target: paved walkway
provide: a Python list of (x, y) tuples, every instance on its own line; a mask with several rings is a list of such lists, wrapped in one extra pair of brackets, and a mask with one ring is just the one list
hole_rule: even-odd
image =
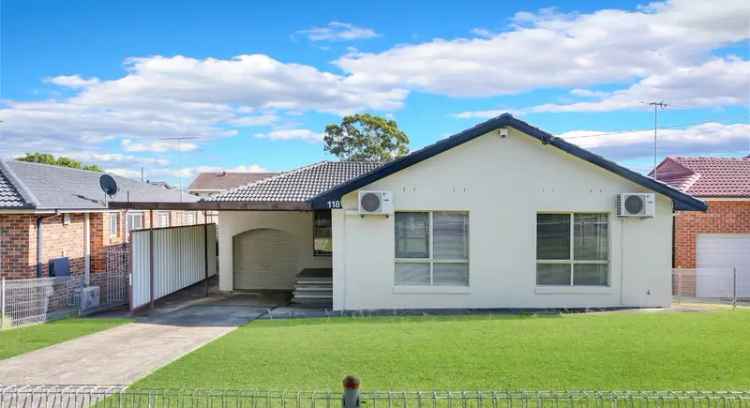
[(79, 384), (102, 385), (128, 385), (176, 359), (266, 313), (268, 309), (252, 301), (244, 302), (241, 297), (231, 297), (203, 303), (141, 319), (137, 322), (128, 324), (45, 348), (5, 360), (0, 360), (0, 384)]

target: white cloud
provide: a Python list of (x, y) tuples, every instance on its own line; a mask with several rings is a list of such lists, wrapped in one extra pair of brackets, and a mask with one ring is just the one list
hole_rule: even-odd
[(350, 41), (360, 39), (367, 39), (379, 36), (379, 34), (370, 28), (359, 27), (349, 23), (333, 21), (324, 26), (320, 27), (313, 27), (309, 29), (297, 31), (295, 34), (304, 36), (311, 41)]
[(308, 129), (279, 129), (266, 133), (258, 133), (254, 135), (258, 139), (281, 140), (300, 140), (313, 143), (317, 143), (323, 141), (323, 134), (312, 131)]
[(46, 82), (54, 84), (60, 86), (72, 88), (82, 88), (96, 84), (99, 82), (99, 78), (83, 78), (78, 75), (64, 75), (62, 76), (58, 76), (45, 79)]
[(146, 143), (142, 143), (134, 142), (129, 139), (123, 139), (121, 142), (121, 146), (125, 151), (132, 152), (164, 152), (172, 150), (176, 151), (185, 152), (196, 150), (199, 146), (196, 144), (177, 140), (173, 141), (158, 141)]
[[(723, 124), (710, 122), (689, 127), (685, 129), (662, 129), (658, 131), (657, 146), (657, 152), (658, 156), (679, 155), (714, 154), (732, 152), (747, 152), (750, 147), (750, 124)], [(651, 157), (653, 153), (653, 129), (605, 133), (593, 130), (581, 130), (565, 132), (557, 136), (614, 160), (625, 160), (643, 157)]]
[(575, 88), (570, 91), (570, 94), (574, 96), (586, 98), (602, 98), (609, 95), (609, 92), (600, 91), (596, 91), (587, 89)]
[(73, 146), (82, 143), (97, 143), (116, 137), (137, 140), (183, 137), (215, 138), (236, 135), (236, 127), (261, 126), (275, 122), (280, 111), (294, 113), (313, 111), (341, 114), (361, 110), (387, 110), (400, 108), (409, 91), (396, 88), (380, 88), (350, 81), (349, 77), (321, 71), (311, 66), (281, 62), (265, 55), (239, 55), (230, 59), (197, 59), (180, 56), (164, 57), (130, 58), (126, 64), (128, 74), (118, 79), (102, 81), (85, 80), (75, 76), (57, 77), (52, 82), (76, 87), (76, 94), (66, 99), (35, 101), (6, 101), (0, 104), (0, 119), (3, 124), (4, 142), (17, 140), (21, 146), (23, 140), (50, 138), (59, 144)]
[(678, 67), (668, 73), (652, 75), (625, 89), (608, 94), (598, 95), (594, 93), (587, 95), (579, 94), (578, 96), (600, 97), (598, 100), (565, 104), (547, 104), (536, 106), (529, 110), (536, 112), (610, 111), (624, 109), (642, 108), (644, 102), (659, 100), (667, 101), (673, 108), (687, 108), (741, 105), (747, 105), (750, 101), (750, 61), (730, 58), (726, 59), (714, 59), (698, 66)]
[(743, 0), (722, 1), (721, 7), (706, 1), (677, 0), (666, 3), (655, 3), (636, 11), (608, 9), (586, 14), (559, 14), (547, 9), (537, 13), (517, 13), (510, 30), (487, 38), (436, 39), (423, 43), (401, 45), (379, 53), (352, 53), (339, 59), (335, 63), (349, 74), (352, 82), (404, 87), (451, 96), (482, 97), (522, 92), (542, 88), (569, 87), (585, 87), (596, 84), (630, 81), (671, 72), (674, 68), (699, 65), (708, 58), (712, 50), (750, 37), (747, 22), (750, 4)]

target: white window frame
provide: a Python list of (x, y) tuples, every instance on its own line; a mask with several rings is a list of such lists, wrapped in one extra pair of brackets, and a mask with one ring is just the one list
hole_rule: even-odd
[[(156, 220), (158, 224), (158, 227), (169, 227), (170, 221), (170, 213), (167, 211), (157, 211), (156, 216)], [(162, 217), (166, 218), (166, 223), (162, 223)]]
[[(192, 211), (184, 211), (182, 215), (182, 225), (194, 225), (196, 222), (196, 216), (194, 212)], [(187, 221), (188, 215), (190, 218), (190, 222)]]
[[(119, 237), (120, 233), (120, 226), (121, 220), (120, 222), (121, 212), (115, 212), (113, 213), (109, 213), (109, 220), (110, 238), (115, 238)], [(113, 221), (114, 219), (115, 225), (113, 229)]]
[[(461, 210), (410, 210), (402, 211), (400, 210), (396, 213), (428, 213), (428, 258), (400, 258), (396, 257), (395, 214), (394, 212), (394, 287), (399, 288), (427, 288), (439, 290), (442, 288), (468, 288), (471, 286), (470, 247), (470, 240), (471, 228), (469, 228), (469, 232), (466, 237), (467, 247), (467, 259), (436, 259), (433, 255), (434, 247), (433, 230), (434, 226), (433, 221), (433, 214), (437, 212), (466, 214), (470, 223), (471, 218), (469, 211)], [(430, 283), (427, 285), (400, 285), (396, 283), (395, 274), (395, 265), (399, 263), (425, 263), (429, 264)], [(467, 267), (467, 285), (435, 285), (434, 278), (434, 264), (465, 264)]]
[(140, 218), (140, 227), (136, 229), (143, 229), (145, 225), (145, 216), (143, 212), (126, 212), (126, 227), (128, 234), (133, 230), (134, 230), (133, 225), (132, 219), (136, 218)]
[[(561, 260), (544, 260), (536, 259), (535, 268), (535, 282), (536, 286), (541, 288), (554, 287), (572, 287), (581, 288), (585, 287), (594, 288), (607, 288), (611, 286), (611, 260), (612, 250), (610, 212), (582, 211), (580, 212), (537, 212), (535, 216), (535, 222), (538, 222), (536, 216), (539, 215), (569, 215), (570, 219), (570, 238), (569, 259)], [(607, 260), (575, 260), (575, 231), (574, 218), (575, 214), (584, 215), (592, 214), (597, 215), (605, 215), (607, 220)], [(575, 264), (607, 264), (607, 281), (606, 285), (574, 285), (575, 273)], [(539, 264), (563, 264), (570, 265), (571, 269), (569, 285), (556, 285), (542, 284), (538, 283), (538, 271), (536, 267)], [(538, 243), (538, 237), (535, 237), (535, 250)]]

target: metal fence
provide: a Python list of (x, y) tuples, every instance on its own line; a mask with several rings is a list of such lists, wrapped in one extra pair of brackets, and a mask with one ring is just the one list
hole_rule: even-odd
[[(0, 329), (7, 329), (24, 325), (44, 322), (54, 319), (89, 311), (81, 301), (82, 292), (86, 286), (82, 276), (70, 275), (72, 276), (9, 280), (4, 278), (0, 279)], [(98, 298), (93, 310), (102, 310), (128, 303), (128, 275), (124, 273), (97, 273), (91, 275), (91, 286), (98, 287)]]
[(750, 304), (750, 271), (739, 270), (732, 266), (722, 267), (680, 268), (673, 269), (672, 279), (674, 300), (676, 304), (687, 303), (716, 303), (734, 305), (732, 306)]
[[(706, 392), (678, 391), (574, 391), (559, 392), (539, 391), (489, 391), (485, 392), (475, 391), (452, 392), (436, 391), (432, 392), (362, 392), (359, 396), (360, 405), (367, 408), (571, 408), (579, 407), (596, 408), (657, 408), (661, 407), (688, 408), (737, 408), (750, 406), (750, 391), (732, 392), (728, 391)], [(209, 390), (183, 391), (171, 390), (120, 390), (109, 387), (83, 387), (76, 389), (66, 386), (51, 387), (29, 386), (17, 387), (0, 385), (0, 408), (33, 407), (55, 408), (60, 407), (80, 407), (179, 408), (205, 407), (228, 408), (342, 408), (342, 394), (338, 392), (231, 391)]]

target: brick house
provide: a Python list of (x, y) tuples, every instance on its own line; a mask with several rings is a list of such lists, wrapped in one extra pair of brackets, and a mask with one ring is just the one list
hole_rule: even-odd
[[(202, 213), (195, 211), (109, 210), (104, 202), (105, 198), (99, 186), (100, 173), (34, 163), (0, 160), (0, 278), (17, 279), (49, 276), (49, 260), (67, 257), (70, 273), (75, 274), (98, 273), (106, 270), (106, 252), (108, 248), (125, 244), (129, 241), (129, 230), (150, 227), (152, 218), (156, 227), (188, 225), (204, 222)], [(156, 202), (181, 200), (187, 202), (198, 201), (196, 197), (175, 190), (114, 176), (120, 190), (112, 199)]]
[(708, 206), (707, 212), (677, 212), (675, 216), (673, 251), (673, 265), (677, 268), (737, 268), (738, 286), (747, 286), (750, 292), (750, 156), (742, 158), (696, 157), (668, 157), (657, 166), (655, 173), (656, 178), (706, 202)]

